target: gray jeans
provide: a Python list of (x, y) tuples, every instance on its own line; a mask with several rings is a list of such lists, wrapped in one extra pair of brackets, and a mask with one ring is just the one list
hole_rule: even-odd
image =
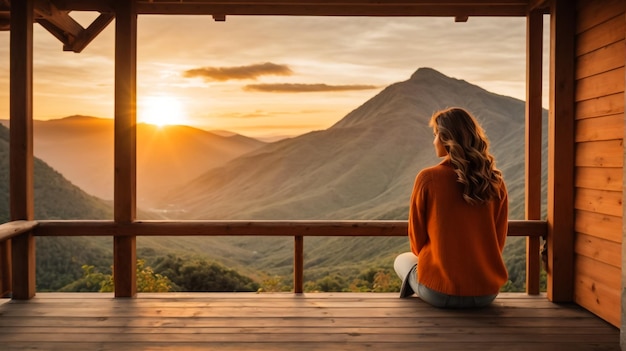
[(424, 301), (436, 307), (445, 308), (474, 308), (487, 306), (493, 302), (497, 295), (469, 296), (448, 295), (431, 289), (419, 283), (417, 276), (417, 269), (418, 261), (416, 256), (411, 252), (401, 254), (397, 257), (394, 263), (394, 269), (400, 278), (404, 283), (408, 283), (413, 291)]

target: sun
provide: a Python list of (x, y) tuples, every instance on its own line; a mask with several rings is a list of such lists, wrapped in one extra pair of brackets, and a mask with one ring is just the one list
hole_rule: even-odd
[(184, 106), (180, 99), (176, 97), (168, 95), (159, 95), (157, 96), (149, 96), (142, 98), (138, 108), (138, 121), (141, 122), (155, 125), (161, 127), (167, 125), (180, 125), (188, 123)]

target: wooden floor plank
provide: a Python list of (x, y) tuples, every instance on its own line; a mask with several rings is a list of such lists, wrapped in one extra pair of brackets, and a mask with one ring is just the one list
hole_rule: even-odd
[[(404, 308), (356, 309), (347, 307), (335, 308), (283, 308), (279, 307), (229, 308), (224, 307), (214, 308), (174, 307), (144, 308), (133, 308), (126, 306), (125, 308), (115, 307), (84, 307), (77, 309), (43, 307), (20, 309), (9, 309), (0, 312), (0, 316), (19, 316), (35, 318), (40, 317), (83, 317), (96, 316), (104, 318), (119, 317), (132, 317), (139, 314), (143, 317), (209, 317), (228, 316), (232, 318), (259, 317), (270, 315), (278, 315), (284, 317), (295, 317), (306, 316), (310, 318), (331, 318), (354, 317), (370, 318), (379, 317), (410, 317), (418, 313), (423, 318), (435, 318), (441, 315), (441, 311), (433, 310)], [(471, 318), (475, 319), (533, 317), (539, 318), (547, 317), (571, 318), (584, 316), (582, 311), (565, 309), (550, 311), (526, 309), (512, 310), (502, 309), (500, 310), (486, 310), (478, 314), (471, 311), (449, 311), (448, 315), (457, 318)]]
[[(351, 332), (303, 333), (268, 332), (246, 333), (239, 332), (174, 334), (164, 333), (118, 333), (114, 331), (105, 333), (76, 331), (70, 334), (66, 333), (35, 333), (3, 334), (3, 339), (6, 343), (36, 340), (42, 342), (81, 342), (87, 340), (91, 342), (110, 342), (119, 343), (132, 342), (136, 343), (147, 342), (173, 343), (190, 342), (202, 342), (211, 343), (215, 342), (230, 343), (259, 343), (268, 342), (315, 343), (320, 341), (338, 343), (407, 342), (446, 342), (451, 337), (450, 333), (420, 333), (420, 332), (397, 334), (393, 332), (385, 332), (385, 338), (380, 337), (381, 333), (375, 334)], [(570, 334), (565, 336), (561, 334), (534, 334), (531, 339), (528, 334), (517, 333), (507, 334), (498, 331), (498, 333), (474, 334), (463, 332), (454, 334), (454, 341), (461, 344), (472, 343), (484, 343), (487, 337), (490, 342), (509, 343), (529, 342), (536, 343), (550, 342), (557, 338), (561, 338), (560, 344), (573, 344), (587, 341), (591, 338), (598, 343), (607, 343), (619, 341), (613, 335), (599, 334)]]
[[(411, 336), (463, 334), (490, 336), (493, 332), (493, 328), (484, 328), (458, 327), (454, 328), (442, 327), (405, 327), (401, 328), (385, 327), (303, 327), (299, 326), (291, 327), (186, 327), (158, 327), (151, 328), (139, 327), (39, 327), (28, 332), (24, 332), (22, 327), (4, 327), (0, 334), (4, 334), (7, 340), (14, 338), (14, 335), (48, 335), (54, 337), (59, 335), (76, 334), (80, 336), (92, 334), (96, 335), (143, 334), (139, 338), (153, 334), (182, 334), (201, 334), (210, 338), (210, 335), (231, 335), (243, 342), (238, 334), (253, 335), (285, 335), (290, 334), (318, 336), (325, 333), (329, 333), (354, 336), (367, 334), (376, 336), (381, 334), (398, 337)], [(566, 336), (572, 333), (572, 328), (557, 327), (547, 328), (533, 327), (531, 328), (498, 328), (498, 333), (510, 338), (512, 335), (524, 337), (548, 336), (561, 335)], [(579, 331), (580, 335), (606, 335), (608, 340), (615, 336), (613, 332), (603, 328), (587, 328)]]
[[(220, 327), (227, 325), (235, 325), (242, 328), (249, 328), (257, 326), (263, 323), (277, 327), (287, 327), (295, 325), (312, 328), (329, 326), (337, 328), (354, 326), (369, 327), (423, 327), (444, 326), (449, 328), (480, 325), (486, 328), (508, 328), (512, 327), (517, 328), (533, 326), (539, 328), (563, 327), (568, 328), (599, 328), (607, 330), (607, 323), (595, 317), (581, 318), (547, 318), (525, 317), (513, 318), (483, 319), (479, 320), (469, 319), (462, 319), (443, 316), (434, 318), (404, 317), (388, 318), (384, 317), (364, 318), (349, 317), (337, 318), (276, 317), (267, 316), (258, 318), (245, 317), (241, 318), (223, 317), (211, 317), (193, 318), (193, 327), (201, 328)], [(78, 325), (86, 327), (122, 327), (145, 328), (172, 328), (189, 327), (190, 319), (186, 317), (158, 317), (154, 318), (118, 317), (54, 317), (34, 319), (30, 317), (11, 317), (5, 316), (0, 319), (0, 328), (11, 327), (36, 327), (41, 328), (49, 326), (68, 327), (74, 327)]]
[(477, 310), (443, 310), (432, 307), (417, 298), (401, 299), (395, 294), (347, 293), (315, 294), (193, 293), (141, 294), (136, 298), (114, 299), (112, 294), (38, 293), (35, 299), (27, 301), (3, 301), (0, 305), (0, 350), (100, 350), (104, 351), (135, 350), (255, 350), (262, 351), (285, 350), (375, 350), (414, 349), (418, 344), (420, 350), (573, 350), (619, 350), (619, 330), (580, 307), (572, 304), (553, 304), (543, 296), (530, 296), (522, 294), (502, 294), (491, 307)]
[(373, 350), (422, 350), (455, 351), (463, 350), (474, 351), (568, 351), (609, 351), (620, 350), (613, 347), (587, 342), (565, 345), (520, 343), (516, 344), (487, 343), (481, 344), (468, 344), (461, 347), (458, 343), (442, 342), (434, 343), (422, 342), (418, 345), (411, 343), (384, 343), (342, 344), (322, 342), (313, 344), (293, 343), (185, 343), (178, 344), (140, 343), (49, 343), (26, 342), (8, 345), (4, 351), (83, 351), (87, 350), (112, 351), (203, 351), (211, 350), (228, 351), (295, 351), (350, 351)]

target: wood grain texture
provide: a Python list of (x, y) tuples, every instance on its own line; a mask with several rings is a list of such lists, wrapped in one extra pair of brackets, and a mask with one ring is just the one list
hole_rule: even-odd
[(613, 94), (594, 98), (594, 99), (577, 102), (575, 116), (576, 119), (582, 119), (603, 116), (624, 113), (624, 96), (622, 92)]
[(14, 221), (0, 224), (0, 242), (30, 231), (37, 226), (37, 222), (35, 221), (18, 220), (20, 221)]
[(621, 304), (621, 269), (582, 255), (577, 255), (575, 265), (577, 273), (575, 284), (575, 302), (579, 304), (583, 307), (596, 314), (615, 326), (621, 325), (621, 308), (618, 308)]
[(285, 293), (192, 293), (138, 294), (137, 299), (114, 299), (112, 294), (86, 293), (40, 293), (32, 300), (0, 304), (0, 344), (3, 350), (170, 350), (387, 350), (399, 348), (413, 349), (419, 344), (419, 350), (619, 350), (619, 330), (574, 304), (555, 304), (548, 301), (545, 295), (533, 296), (513, 293), (501, 294), (490, 308), (475, 310), (445, 310), (431, 307), (416, 297), (401, 299), (389, 293), (311, 293), (296, 295)]
[(576, 211), (575, 231), (579, 233), (583, 233), (607, 240), (608, 240), (618, 243), (622, 243), (622, 235), (621, 231), (622, 225), (622, 216), (616, 216), (607, 215), (599, 213), (581, 210)]
[[(99, 220), (65, 221), (61, 220), (40, 220), (35, 230), (35, 236), (169, 236), (315, 236), (407, 236), (407, 221), (394, 220), (352, 221), (294, 221), (290, 220), (280, 221), (216, 221), (212, 220), (180, 221), (135, 221), (131, 223), (117, 223), (113, 221)], [(542, 220), (508, 220), (508, 236), (529, 236), (544, 237), (547, 232), (547, 222)]]
[(547, 219), (550, 224), (546, 241), (548, 249), (547, 256), (547, 289), (549, 298), (553, 301), (572, 301), (574, 272), (573, 266), (574, 180), (573, 176), (575, 152), (574, 134), (575, 108), (575, 59), (574, 55), (575, 39), (572, 34), (576, 27), (576, 11), (568, 0), (553, 0), (550, 7), (550, 98), (548, 132), (548, 180)]
[(624, 130), (624, 116), (622, 112), (621, 114), (608, 115), (600, 117), (577, 120), (575, 130), (576, 130), (575, 137), (576, 142), (598, 141), (605, 140), (621, 140), (623, 138)]
[(624, 14), (626, 2), (617, 0), (598, 1), (588, 0), (577, 0), (575, 95), (576, 105), (575, 194), (575, 228), (574, 263), (575, 267), (574, 300), (578, 303), (616, 326), (621, 324), (621, 280), (623, 221), (624, 212), (623, 171), (625, 157), (623, 144), (624, 132), (624, 92), (625, 80), (624, 65), (626, 58), (624, 43), (626, 20)]
[(576, 56), (580, 56), (624, 39), (624, 34), (626, 30), (625, 26), (626, 24), (620, 16), (616, 16), (598, 24), (579, 34), (577, 37)]

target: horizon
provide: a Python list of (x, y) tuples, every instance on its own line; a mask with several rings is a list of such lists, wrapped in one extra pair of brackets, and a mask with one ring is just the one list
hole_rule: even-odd
[[(181, 124), (208, 131), (223, 130), (258, 139), (295, 136), (315, 130), (327, 129), (389, 85), (406, 80), (419, 68), (430, 67), (449, 77), (465, 80), (494, 93), (525, 100), (525, 53), (526, 18), (471, 17), (467, 23), (455, 23), (453, 18), (293, 17), (229, 16), (225, 22), (215, 22), (205, 16), (138, 16), (137, 90), (137, 121), (156, 125)], [(39, 25), (34, 25), (33, 119), (44, 121), (76, 115), (113, 118), (114, 25), (110, 24), (81, 54), (63, 52), (61, 43)], [(9, 73), (6, 69), (0, 76), (0, 85), (5, 87), (0, 94), (0, 115), (9, 118)], [(0, 36), (0, 58), (8, 68), (8, 31)], [(77, 13), (72, 16), (85, 27), (90, 23), (93, 14)], [(548, 91), (544, 87), (544, 106)]]

